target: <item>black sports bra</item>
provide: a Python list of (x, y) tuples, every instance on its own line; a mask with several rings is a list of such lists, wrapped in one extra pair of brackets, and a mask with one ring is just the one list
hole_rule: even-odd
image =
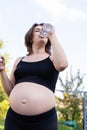
[(55, 88), (57, 80), (59, 73), (60, 72), (56, 70), (52, 62), (48, 56), (46, 59), (40, 61), (32, 62), (26, 62), (21, 60), (18, 64), (14, 73), (15, 78), (16, 80), (16, 84), (22, 82), (33, 82), (39, 84), (40, 84), (46, 87), (54, 92), (55, 90)]

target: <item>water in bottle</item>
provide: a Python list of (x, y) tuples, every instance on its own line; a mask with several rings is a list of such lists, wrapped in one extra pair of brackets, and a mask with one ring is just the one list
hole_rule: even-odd
[(47, 23), (48, 24), (44, 24), (42, 27), (42, 31), (41, 29), (40, 36), (43, 37), (47, 37), (48, 33), (51, 33), (52, 31), (53, 26), (52, 25)]

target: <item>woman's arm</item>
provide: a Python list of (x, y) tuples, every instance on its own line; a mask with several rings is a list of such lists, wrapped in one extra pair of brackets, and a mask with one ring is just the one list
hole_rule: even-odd
[(9, 79), (5, 70), (1, 71), (0, 72), (1, 76), (1, 80), (4, 90), (9, 97), (11, 91), (12, 90), (14, 85), (13, 84)]
[(0, 59), (0, 72), (1, 80), (4, 90), (9, 97), (10, 93), (12, 90), (15, 84), (14, 72), (16, 68), (17, 62), (18, 64), (18, 58), (16, 61), (13, 66), (13, 67), (10, 78), (9, 79), (5, 69), (5, 61), (3, 57), (3, 60), (1, 56)]
[(52, 58), (53, 63), (55, 67), (58, 71), (62, 71), (68, 66), (68, 62), (64, 51), (57, 38), (55, 34), (54, 27), (52, 33), (49, 34), (48, 37), (51, 43), (52, 47), (52, 52), (53, 50), (52, 54), (51, 58)]
[(6, 72), (5, 67), (5, 59), (1, 57), (0, 58), (0, 75), (2, 84), (5, 91), (7, 95), (9, 95), (13, 87), (13, 85), (11, 81), (9, 79)]

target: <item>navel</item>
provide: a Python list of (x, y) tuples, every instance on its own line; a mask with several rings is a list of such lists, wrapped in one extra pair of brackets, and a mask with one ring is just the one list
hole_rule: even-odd
[(22, 97), (21, 103), (24, 104), (26, 104), (28, 102), (28, 98), (26, 97)]

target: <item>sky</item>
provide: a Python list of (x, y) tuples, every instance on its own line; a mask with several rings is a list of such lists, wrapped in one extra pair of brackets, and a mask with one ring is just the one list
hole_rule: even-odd
[[(6, 51), (10, 54), (11, 59), (9, 64), (10, 68), (11, 68), (14, 62), (17, 57), (26, 55), (27, 51), (25, 46), (24, 43), (24, 37), (29, 28), (35, 23), (41, 23), (43, 22), (52, 24), (55, 28), (56, 34), (60, 43), (62, 46), (66, 54), (69, 64), (68, 68), (59, 74), (63, 77), (65, 76), (67, 72), (69, 72), (71, 66), (72, 68), (72, 72), (75, 73), (79, 69), (82, 74), (86, 74), (87, 74), (87, 58), (86, 60), (87, 52), (87, 0), (12, 0), (0, 0), (0, 40), (4, 40), (5, 46), (4, 50), (2, 53)], [(84, 81), (85, 89), (83, 90), (87, 90), (86, 86), (87, 84), (86, 75)]]

